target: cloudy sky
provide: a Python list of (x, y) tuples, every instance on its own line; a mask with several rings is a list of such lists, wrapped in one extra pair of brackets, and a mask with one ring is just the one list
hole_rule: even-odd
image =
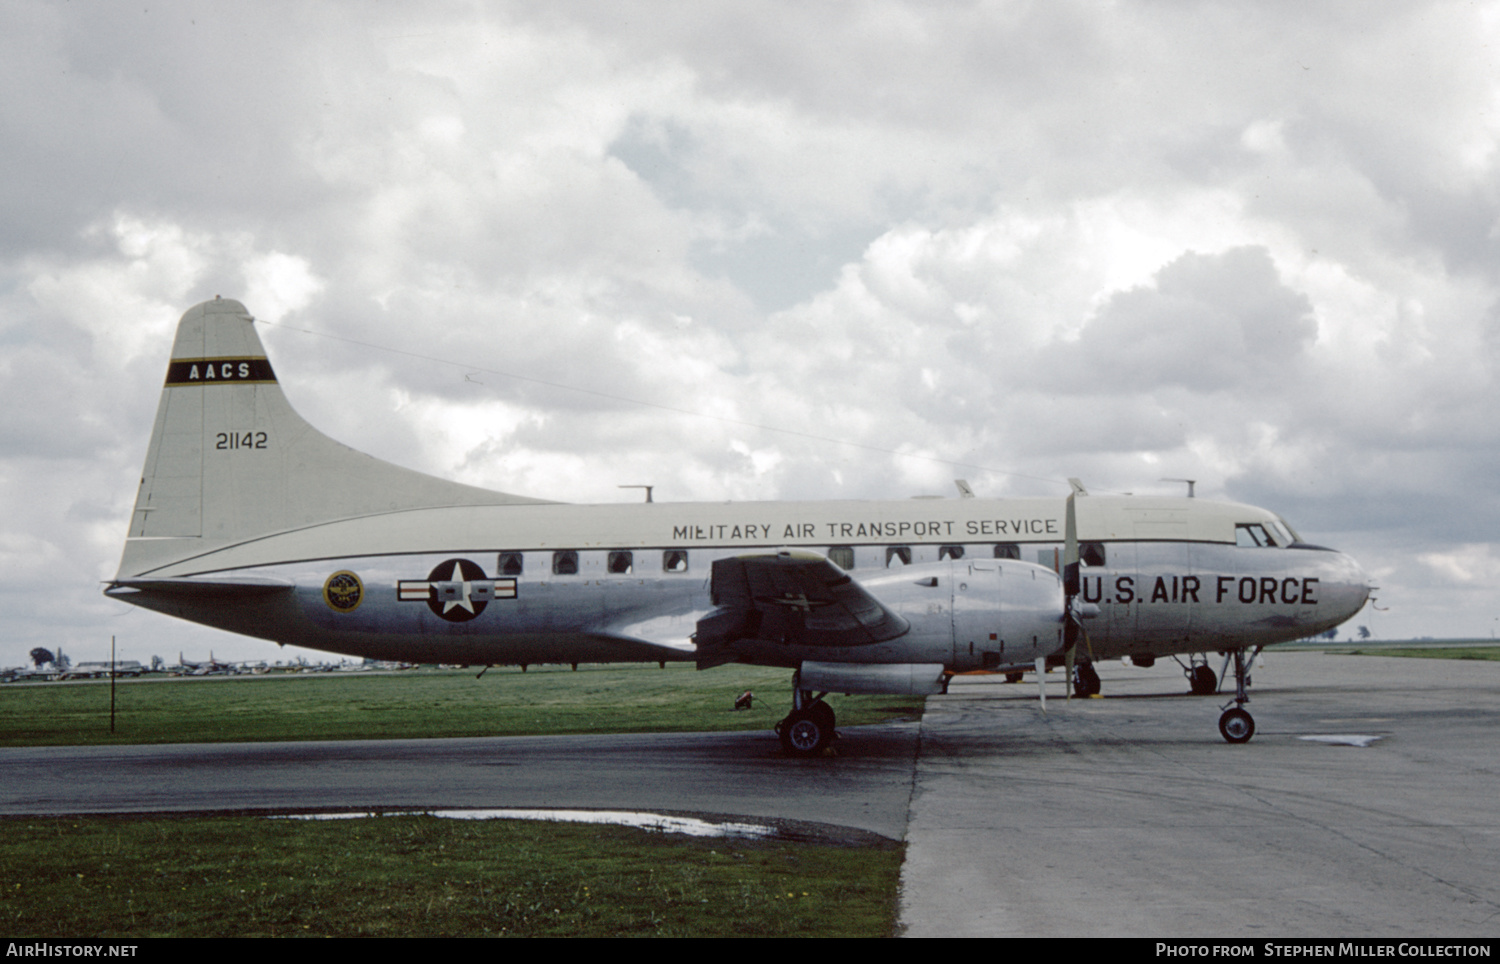
[(891, 498), (951, 493), (957, 476), (983, 495), (1062, 495), (1072, 475), (1097, 492), (1180, 493), (1166, 478), (1197, 478), (1199, 496), (1251, 502), (1282, 512), (1310, 540), (1351, 551), (1379, 581), (1381, 611), (1356, 617), (1381, 636), (1489, 635), (1500, 627), (1496, 305), (1500, 284), (1500, 11), (1495, 3), (624, 2), (109, 4), (9, 1), (0, 8), (0, 358), (7, 417), (0, 424), (0, 665), (18, 665), (35, 644), (99, 659), (117, 634), (123, 656), (276, 658), (275, 647), (182, 624), (100, 596), (119, 556), (177, 317), (215, 293), (247, 303), (293, 405), (341, 442), (408, 466), (492, 488), (569, 501), (635, 501), (619, 484), (654, 483), (659, 500)]

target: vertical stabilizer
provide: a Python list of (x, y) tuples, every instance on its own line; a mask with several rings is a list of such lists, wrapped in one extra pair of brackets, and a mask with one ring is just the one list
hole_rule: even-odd
[(532, 503), (539, 501), (458, 484), (386, 463), (331, 440), (302, 419), (286, 401), (246, 308), (237, 301), (216, 299), (188, 310), (180, 321), (131, 522), (120, 577), (140, 576), (163, 564), (263, 535), (346, 518), (430, 506)]

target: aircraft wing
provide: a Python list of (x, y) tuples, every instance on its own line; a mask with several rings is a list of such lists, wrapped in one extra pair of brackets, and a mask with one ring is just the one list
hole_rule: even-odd
[(662, 661), (690, 661), (695, 659), (695, 648), (692, 635), (698, 620), (704, 613), (700, 610), (671, 613), (650, 613), (613, 624), (595, 635), (608, 641), (617, 652), (634, 652), (640, 654), (638, 658)]
[(775, 553), (753, 554), (713, 562), (710, 590), (715, 609), (697, 623), (696, 639), (701, 660), (712, 660), (713, 649), (729, 650), (739, 640), (762, 640), (786, 644), (832, 647), (866, 645), (899, 637), (911, 629), (907, 621), (889, 609), (825, 557), (815, 553), (784, 550)]

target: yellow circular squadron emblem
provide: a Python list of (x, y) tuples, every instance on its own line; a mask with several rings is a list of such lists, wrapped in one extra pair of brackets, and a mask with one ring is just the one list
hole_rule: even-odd
[(363, 598), (363, 588), (361, 580), (355, 573), (346, 570), (334, 573), (325, 581), (323, 592), (324, 600), (330, 608), (339, 613), (350, 613), (359, 606)]

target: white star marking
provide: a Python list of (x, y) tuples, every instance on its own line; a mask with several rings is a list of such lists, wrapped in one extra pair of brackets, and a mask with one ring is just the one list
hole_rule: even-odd
[(455, 608), (462, 608), (471, 613), (475, 613), (475, 609), (469, 595), (471, 583), (463, 579), (462, 571), (459, 564), (455, 563), (453, 571), (449, 581), (461, 583), (461, 596), (460, 600), (446, 602), (443, 609), (444, 615)]

